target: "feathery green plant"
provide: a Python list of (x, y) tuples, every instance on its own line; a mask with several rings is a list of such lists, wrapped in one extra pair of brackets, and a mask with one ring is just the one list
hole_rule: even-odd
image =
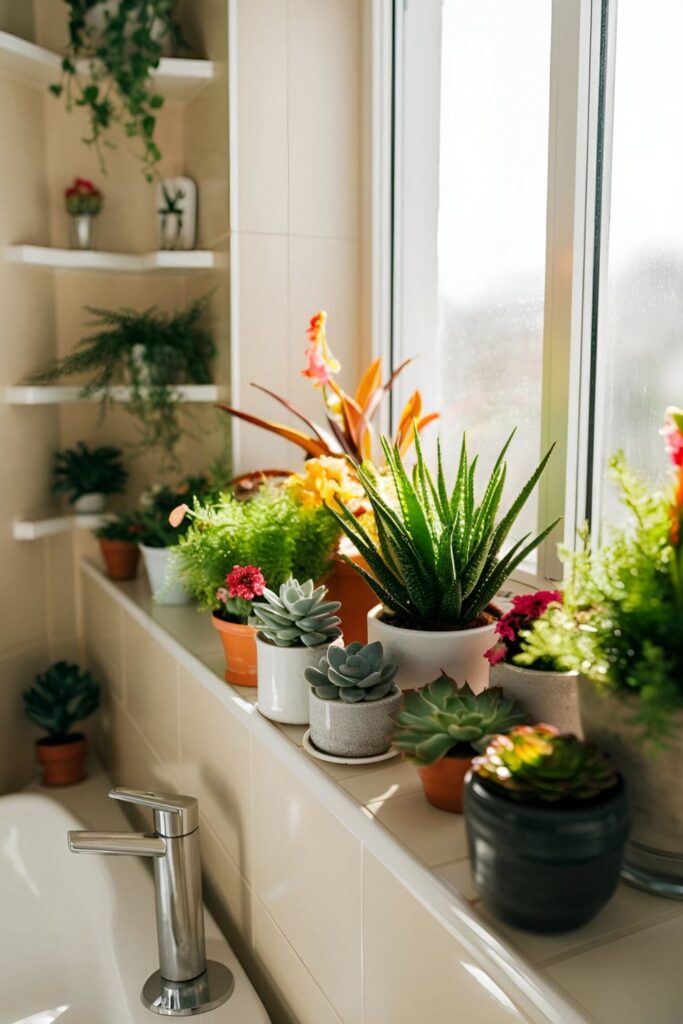
[(63, 493), (67, 494), (71, 503), (86, 494), (100, 493), (105, 495), (124, 493), (129, 473), (122, 461), (122, 451), (114, 446), (103, 446), (91, 448), (81, 440), (72, 448), (56, 452), (54, 458), (52, 492), (56, 494)]
[(406, 470), (399, 451), (384, 437), (380, 439), (398, 498), (398, 508), (391, 507), (381, 495), (373, 468), (366, 463), (356, 469), (374, 513), (378, 541), (374, 540), (344, 504), (339, 512), (328, 506), (328, 511), (357, 548), (369, 567), (369, 572), (349, 560), (376, 593), (391, 621), (398, 626), (423, 630), (450, 630), (468, 627), (478, 620), (507, 576), (539, 545), (555, 526), (557, 520), (530, 541), (528, 533), (503, 554), (503, 546), (514, 523), (543, 472), (552, 451), (552, 446), (501, 520), (496, 522), (506, 476), (505, 456), (515, 431), (511, 433), (495, 463), (481, 502), (476, 502), (474, 486), (477, 456), (470, 461), (464, 435), (456, 481), (450, 493), (447, 487), (439, 446), (436, 481), (426, 466), (417, 431), (415, 435), (416, 464), (411, 477)]
[(383, 644), (378, 641), (365, 645), (355, 640), (347, 646), (332, 646), (320, 660), (318, 667), (308, 666), (304, 672), (305, 678), (319, 698), (327, 700), (340, 700), (346, 703), (373, 702), (388, 696), (395, 688), (394, 680), (398, 670), (398, 665), (383, 661)]
[(81, 671), (78, 665), (59, 661), (52, 665), (43, 673), (36, 676), (35, 685), (24, 691), (23, 696), (26, 712), (29, 719), (56, 739), (63, 739), (69, 735), (73, 725), (89, 716), (100, 706), (100, 688), (89, 673)]
[(328, 589), (324, 586), (315, 587), (311, 578), (301, 585), (295, 578), (290, 578), (280, 586), (277, 594), (272, 590), (265, 588), (261, 599), (252, 603), (253, 623), (268, 641), (279, 647), (317, 647), (324, 643), (330, 643), (341, 636), (340, 619), (336, 613), (341, 606), (339, 601), (324, 601)]

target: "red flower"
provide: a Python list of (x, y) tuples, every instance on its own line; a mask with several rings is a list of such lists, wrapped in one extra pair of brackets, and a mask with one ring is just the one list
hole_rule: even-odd
[(250, 601), (264, 593), (266, 582), (260, 568), (252, 565), (240, 566), (236, 564), (225, 579), (230, 597), (240, 597)]
[(490, 664), (494, 665), (503, 660), (508, 660), (514, 654), (518, 653), (519, 635), (522, 630), (530, 628), (532, 622), (543, 614), (551, 603), (561, 603), (563, 598), (561, 591), (539, 591), (532, 594), (517, 595), (513, 598), (511, 610), (504, 615), (496, 624), (495, 631), (500, 638), (498, 642), (484, 654)]
[(665, 441), (665, 450), (673, 465), (679, 468), (683, 467), (683, 410), (670, 406), (666, 411), (666, 417), (664, 425), (660, 431)]

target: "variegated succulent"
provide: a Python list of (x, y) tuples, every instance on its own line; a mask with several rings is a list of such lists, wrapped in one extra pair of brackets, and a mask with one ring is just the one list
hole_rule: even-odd
[(332, 645), (321, 659), (318, 667), (305, 668), (305, 677), (318, 697), (328, 700), (340, 700), (346, 703), (355, 703), (363, 701), (377, 701), (387, 696), (394, 688), (394, 679), (398, 670), (398, 665), (383, 662), (383, 646), (379, 640), (366, 645), (354, 640), (346, 648)]
[(266, 588), (262, 595), (263, 600), (252, 603), (253, 621), (265, 638), (279, 647), (307, 646), (315, 647), (325, 643), (330, 643), (341, 636), (340, 619), (336, 614), (340, 607), (340, 601), (324, 601), (328, 589), (323, 586), (315, 588), (311, 579), (302, 585), (292, 577), (279, 587), (279, 595)]

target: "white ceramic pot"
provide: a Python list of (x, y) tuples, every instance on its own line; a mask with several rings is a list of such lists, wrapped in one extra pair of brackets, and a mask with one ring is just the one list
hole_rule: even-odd
[(335, 756), (364, 758), (384, 754), (390, 746), (391, 717), (399, 708), (401, 701), (401, 692), (395, 687), (387, 696), (377, 701), (362, 701), (355, 703), (346, 703), (340, 700), (326, 700), (319, 697), (311, 687), (309, 692), (310, 740), (318, 750)]
[(98, 514), (104, 511), (106, 503), (106, 495), (96, 492), (81, 495), (72, 504), (72, 508), (76, 514)]
[(475, 692), (480, 692), (489, 685), (489, 664), (483, 655), (495, 642), (495, 622), (479, 627), (454, 631), (424, 631), (401, 628), (381, 620), (382, 605), (378, 605), (368, 613), (368, 642), (382, 641), (385, 661), (398, 664), (399, 668), (396, 681), (401, 690), (419, 688), (434, 680), (444, 671), (462, 686), (466, 681)]
[(518, 701), (527, 716), (529, 724), (546, 723), (554, 726), (562, 732), (582, 736), (581, 724), (579, 716), (577, 686), (578, 672), (537, 671), (520, 667), (504, 662), (500, 662), (490, 668), (490, 686), (501, 686), (506, 698)]
[(286, 724), (309, 724), (309, 686), (304, 675), (306, 667), (317, 667), (330, 644), (322, 644), (316, 647), (280, 647), (265, 640), (257, 633), (256, 639), (257, 659), (258, 693), (257, 704), (259, 712), (269, 719)]
[(150, 547), (140, 544), (140, 548), (149, 580), (154, 602), (160, 605), (184, 605), (190, 603), (192, 596), (177, 577), (177, 570), (175, 564), (175, 552), (173, 547), (163, 548)]

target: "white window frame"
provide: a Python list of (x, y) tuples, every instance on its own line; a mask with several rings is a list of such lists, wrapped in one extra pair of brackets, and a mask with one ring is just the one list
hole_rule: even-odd
[[(512, 579), (537, 586), (562, 577), (556, 543), (574, 546), (577, 528), (586, 518), (592, 435), (591, 376), (593, 369), (593, 312), (595, 221), (603, 0), (538, 0), (552, 3), (552, 18), (546, 264), (541, 451), (554, 441), (557, 447), (539, 487), (539, 524), (545, 524), (561, 515), (562, 522), (539, 550), (535, 574), (517, 570)], [(373, 0), (373, 31), (371, 45), (373, 64), (372, 118), (374, 143), (372, 192), (373, 276), (373, 308), (384, 310), (383, 317), (373, 318), (374, 350), (396, 363), (414, 353), (436, 328), (423, 315), (429, 303), (405, 301), (405, 279), (410, 273), (411, 295), (425, 296), (436, 281), (436, 226), (438, 195), (438, 157), (441, 0)], [(393, 90), (387, 90), (387, 33), (393, 21)], [(419, 211), (406, 198), (418, 194), (422, 197)], [(393, 143), (389, 158), (383, 148)], [(401, 242), (410, 237), (409, 251)], [(603, 258), (604, 244), (600, 248), (599, 265)]]

